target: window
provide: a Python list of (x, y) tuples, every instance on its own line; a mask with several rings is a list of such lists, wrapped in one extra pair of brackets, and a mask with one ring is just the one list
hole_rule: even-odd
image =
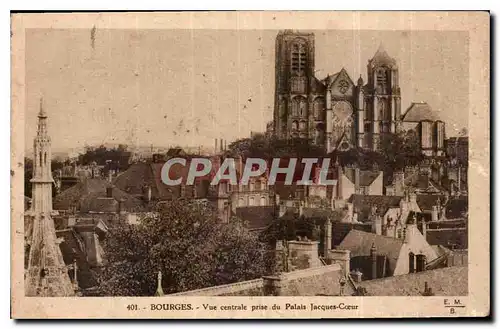
[(255, 198), (251, 197), (249, 199), (249, 206), (254, 206), (254, 199)]
[(245, 203), (243, 198), (240, 198), (238, 203), (240, 207), (244, 207)]
[(305, 93), (306, 91), (306, 85), (307, 81), (305, 77), (294, 77), (290, 80), (291, 85), (291, 89), (292, 93)]
[(299, 128), (301, 131), (306, 130), (306, 121), (300, 121)]
[(377, 90), (380, 92), (385, 94), (386, 93), (387, 81), (387, 74), (385, 69), (383, 68), (378, 68), (376, 72), (377, 78), (376, 76), (377, 82)]
[(313, 106), (313, 108), (314, 116), (316, 120), (322, 120), (322, 115), (324, 107), (324, 102), (322, 98), (318, 98), (314, 101)]
[(260, 180), (257, 180), (255, 183), (255, 189), (256, 191), (260, 191), (262, 188), (261, 184), (262, 186), (262, 184)]
[(253, 180), (251, 181), (250, 181), (249, 185), (249, 189), (250, 191), (254, 191), (255, 184)]
[(261, 206), (265, 206), (266, 204), (266, 198), (265, 197), (261, 197), (260, 200), (260, 204)]
[(297, 42), (292, 45), (291, 56), (291, 69), (293, 74), (297, 75), (301, 75), (305, 74), (305, 70), (307, 58), (306, 47), (302, 42)]
[(292, 124), (292, 130), (298, 130), (298, 123), (297, 121), (293, 121)]

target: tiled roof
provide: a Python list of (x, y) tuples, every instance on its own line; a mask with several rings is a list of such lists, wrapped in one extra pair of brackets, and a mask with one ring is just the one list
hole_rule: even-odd
[(432, 211), (432, 207), (436, 205), (437, 205), (439, 200), (442, 202), (444, 200), (444, 196), (442, 195), (432, 194), (418, 194), (417, 197), (417, 203), (419, 207), (423, 212), (428, 211)]
[(321, 81), (314, 77), (311, 82), (312, 84), (311, 86), (312, 92), (322, 92), (325, 90), (325, 86), (324, 85)]
[[(370, 186), (376, 178), (378, 178), (381, 173), (382, 172), (376, 171), (368, 171), (360, 170), (359, 172), (360, 186), (363, 187)], [(354, 184), (355, 184), (355, 173), (356, 169), (354, 168), (345, 168), (344, 173), (349, 180)]]
[(412, 103), (403, 115), (402, 117), (403, 121), (415, 122), (419, 122), (425, 120), (437, 121), (438, 119), (435, 113), (432, 109), (427, 103), (423, 102), (417, 103)]
[(372, 206), (377, 206), (377, 212), (381, 215), (385, 214), (389, 208), (398, 208), (402, 197), (400, 196), (371, 195), (351, 195), (347, 202), (353, 203), (353, 207), (354, 211), (358, 213), (358, 221), (366, 221), (371, 211)]
[[(112, 200), (100, 200), (102, 199), (106, 199), (106, 188), (110, 186), (107, 181), (100, 179), (87, 179), (64, 191), (55, 198), (54, 203), (54, 208), (58, 210), (67, 210), (74, 207), (84, 212), (93, 211), (99, 211), (99, 209), (105, 209), (110, 210), (114, 207), (112, 205)], [(123, 200), (123, 209), (130, 212), (142, 211), (143, 207), (141, 201), (134, 197), (113, 186), (112, 189), (112, 198), (116, 201)]]
[(426, 282), (436, 296), (466, 296), (468, 293), (468, 267), (448, 267), (416, 273), (366, 281), (364, 281), (359, 285), (366, 289), (368, 296), (421, 296), (424, 291)]
[(463, 227), (458, 227), (454, 229), (453, 228), (445, 229), (434, 229), (432, 230), (428, 229), (426, 233), (426, 238), (429, 244), (434, 245), (442, 245), (448, 248), (464, 249), (468, 249), (468, 238), (467, 229)]
[(445, 209), (446, 219), (462, 218), (464, 215), (468, 210), (468, 197), (466, 196), (461, 196), (461, 197), (450, 199), (446, 205), (446, 211)]
[(351, 258), (361, 256), (370, 256), (371, 248), (373, 244), (376, 249), (376, 253), (379, 255), (383, 255), (387, 256), (391, 272), (393, 272), (395, 268), (400, 252), (401, 248), (403, 245), (403, 240), (361, 231), (355, 230), (351, 230), (349, 233), (339, 245), (339, 249), (347, 250), (351, 251)]

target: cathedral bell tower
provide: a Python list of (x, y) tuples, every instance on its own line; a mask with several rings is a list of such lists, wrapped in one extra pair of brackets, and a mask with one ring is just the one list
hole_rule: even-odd
[(51, 143), (47, 128), (47, 115), (43, 108), (42, 101), (40, 101), (40, 110), (38, 116), (38, 125), (37, 134), (34, 140), (34, 161), (32, 185), (32, 207), (25, 215), (25, 227), (27, 227), (25, 234), (26, 245), (25, 252), (28, 257), (27, 267), (25, 275), (25, 295), (40, 297), (58, 297), (74, 295), (74, 288), (69, 277), (67, 268), (64, 262), (55, 230), (54, 222), (52, 218), (53, 213), (52, 206), (52, 188), (53, 180), (51, 172)]
[(276, 39), (275, 77), (275, 91), (274, 130), (277, 137), (285, 139), (296, 138), (310, 139), (312, 134), (313, 128), (310, 122), (313, 121), (312, 104), (313, 100), (312, 89), (314, 77), (314, 34), (287, 30), (279, 32)]
[(383, 134), (390, 133), (396, 133), (401, 119), (401, 100), (399, 82), (399, 71), (395, 59), (390, 57), (381, 43), (379, 47), (372, 59), (368, 61), (367, 69), (368, 77), (368, 83), (365, 94), (366, 104), (367, 119), (370, 123), (370, 131), (371, 139), (368, 144), (372, 147), (373, 150), (377, 150), (380, 144), (380, 139)]

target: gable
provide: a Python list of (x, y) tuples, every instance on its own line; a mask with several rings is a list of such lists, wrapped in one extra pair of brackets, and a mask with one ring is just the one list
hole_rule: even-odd
[(339, 73), (335, 75), (330, 84), (330, 88), (333, 98), (339, 98), (352, 97), (354, 93), (354, 88), (355, 86), (352, 80), (343, 68)]

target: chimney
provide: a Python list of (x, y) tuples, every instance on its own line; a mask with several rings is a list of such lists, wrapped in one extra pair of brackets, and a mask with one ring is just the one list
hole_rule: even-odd
[(342, 168), (340, 164), (338, 164), (337, 169), (338, 178), (337, 185), (337, 199), (343, 199), (342, 187), (343, 173)]
[(227, 151), (227, 140), (224, 140), (224, 151)]
[(325, 250), (324, 251), (324, 257), (327, 257), (328, 255), (328, 251), (332, 249), (332, 223), (330, 218), (328, 216), (325, 223), (324, 246)]
[(373, 220), (372, 227), (372, 232), (377, 235), (382, 235), (382, 220), (380, 216), (378, 215), (376, 215)]
[(113, 188), (111, 187), (106, 187), (106, 197), (108, 198), (112, 198), (113, 196)]
[(353, 271), (350, 273), (351, 277), (355, 283), (361, 283), (362, 279), (362, 277), (363, 273), (357, 269), (354, 271)]
[(222, 153), (223, 149), (223, 140), (221, 137), (220, 142), (220, 150)]
[(394, 195), (399, 196), (403, 196), (404, 194), (404, 187), (405, 189), (404, 180), (404, 172), (402, 171), (397, 171), (399, 172), (395, 172), (393, 177)]
[(409, 200), (411, 204), (416, 205), (417, 203), (417, 195), (415, 193), (411, 193), (410, 196), (410, 200)]
[(122, 199), (121, 198), (118, 202), (118, 213), (121, 214), (125, 213), (124, 204), (124, 200)]
[(461, 166), (458, 166), (457, 183), (457, 188), (459, 194), (461, 191)]
[(377, 257), (375, 244), (373, 242), (371, 249), (370, 248), (371, 266), (371, 279), (376, 279), (377, 277)]
[(355, 194), (360, 194), (360, 171), (359, 167), (356, 166), (354, 169), (354, 173), (355, 187)]
[(423, 217), (421, 222), (422, 226), (422, 234), (425, 240), (427, 241), (427, 235), (426, 237), (427, 230), (427, 226), (426, 222), (424, 218)]
[(439, 220), (438, 213), (438, 207), (439, 206), (436, 205), (432, 206), (432, 221), (435, 222)]
[(352, 221), (354, 214), (353, 207), (353, 203), (347, 203), (348, 215), (350, 221)]

